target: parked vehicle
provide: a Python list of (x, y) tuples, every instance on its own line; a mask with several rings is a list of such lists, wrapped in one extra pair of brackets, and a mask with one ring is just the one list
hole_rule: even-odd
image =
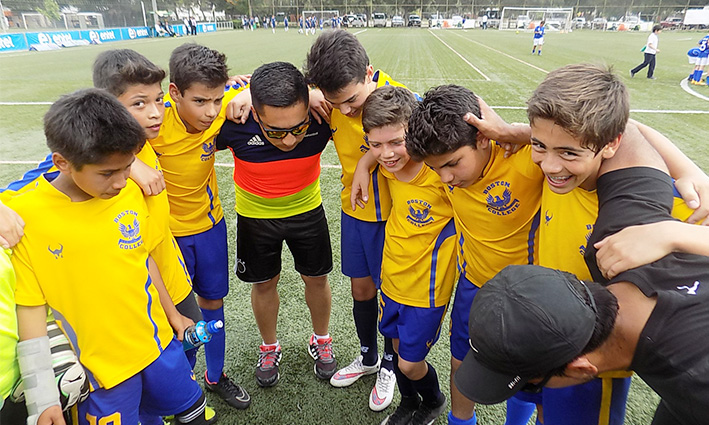
[(373, 26), (376, 27), (386, 27), (386, 15), (383, 13), (373, 13)]
[(365, 23), (359, 16), (355, 15), (346, 15), (343, 19), (343, 25), (349, 28), (360, 28), (365, 26), (366, 24)]
[(681, 17), (669, 17), (665, 20), (661, 21), (661, 25), (663, 29), (679, 29), (683, 24), (683, 18)]
[(606, 19), (602, 17), (597, 17), (592, 20), (591, 25), (591, 29), (596, 30), (605, 30), (607, 27), (607, 23), (608, 23), (607, 19)]
[(577, 17), (573, 19), (572, 24), (572, 28), (575, 29), (581, 29), (586, 27), (587, 26), (587, 22), (585, 17)]
[(392, 17), (391, 24), (392, 27), (402, 27), (405, 25), (402, 17), (398, 15)]
[(421, 19), (419, 15), (414, 14), (410, 14), (408, 17), (408, 26), (411, 27), (420, 27), (421, 25)]

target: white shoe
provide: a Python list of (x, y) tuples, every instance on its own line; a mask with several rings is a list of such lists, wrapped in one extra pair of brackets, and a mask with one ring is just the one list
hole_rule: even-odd
[(374, 411), (381, 411), (387, 408), (392, 402), (396, 385), (396, 377), (394, 372), (384, 368), (381, 368), (377, 376), (377, 380), (373, 389), (370, 395), (369, 404), (370, 409)]
[(335, 387), (346, 387), (351, 385), (363, 376), (377, 373), (380, 368), (381, 359), (378, 357), (376, 365), (370, 366), (366, 366), (362, 364), (363, 356), (359, 355), (352, 363), (336, 372), (330, 379), (331, 385)]

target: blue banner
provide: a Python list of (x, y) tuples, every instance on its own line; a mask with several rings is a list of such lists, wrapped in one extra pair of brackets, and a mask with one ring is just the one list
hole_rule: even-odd
[(216, 32), (216, 24), (212, 23), (202, 23), (197, 26), (198, 33), (201, 32), (207, 33), (208, 32)]
[(103, 29), (99, 30), (81, 30), (81, 39), (88, 40), (94, 44), (106, 42), (118, 41), (122, 40), (121, 35), (120, 29)]
[(120, 28), (122, 40), (128, 40), (135, 39), (146, 38), (150, 37), (150, 31), (149, 27), (132, 27), (128, 28)]
[(25, 33), (28, 46), (35, 44), (45, 44), (52, 43), (60, 45), (76, 40), (80, 40), (82, 39), (80, 31), (65, 31), (63, 32), (47, 32), (29, 33)]
[(24, 33), (12, 33), (10, 34), (6, 34), (0, 35), (0, 52), (10, 51), (25, 50), (29, 48), (27, 41)]

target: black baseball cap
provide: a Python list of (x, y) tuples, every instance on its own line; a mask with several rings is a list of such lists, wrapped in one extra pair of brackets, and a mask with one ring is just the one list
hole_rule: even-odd
[[(538, 266), (526, 265), (514, 265), (505, 268), (479, 289), (472, 304), (469, 320), (469, 342), (471, 348), (455, 376), (456, 386), (463, 395), (479, 404), (494, 404), (506, 400), (522, 389), (530, 379), (542, 378), (551, 371), (568, 363), (580, 354), (591, 338), (596, 323), (596, 306), (587, 287), (571, 274)], [(590, 304), (579, 291), (585, 291)]]

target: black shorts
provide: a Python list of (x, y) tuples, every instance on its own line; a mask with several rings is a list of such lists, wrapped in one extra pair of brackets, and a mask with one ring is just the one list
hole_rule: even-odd
[(252, 283), (258, 283), (267, 281), (279, 274), (281, 269), (281, 256), (283, 240), (285, 241), (294, 258), (296, 272), (306, 276), (315, 277), (328, 274), (333, 268), (331, 247), (329, 231), (324, 211), (321, 205), (313, 210), (287, 218), (271, 219), (260, 219), (245, 217), (237, 214), (237, 241), (235, 271), (241, 281)]

